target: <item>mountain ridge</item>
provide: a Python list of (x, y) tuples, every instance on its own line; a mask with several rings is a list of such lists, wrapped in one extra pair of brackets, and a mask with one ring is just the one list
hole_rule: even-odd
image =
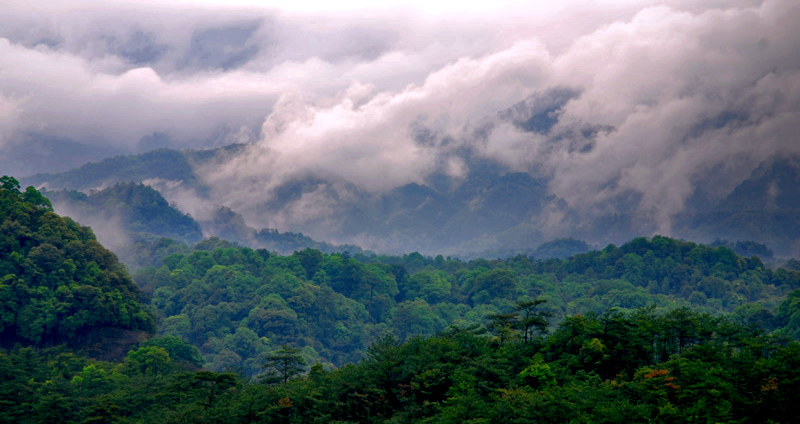
[[(622, 242), (637, 236), (649, 236), (658, 232), (645, 214), (641, 220), (635, 211), (608, 213), (587, 220), (549, 191), (550, 178), (526, 172), (515, 172), (491, 161), (475, 159), (464, 178), (431, 175), (425, 182), (401, 185), (385, 192), (369, 193), (350, 183), (311, 176), (288, 180), (274, 189), (270, 197), (256, 202), (255, 215), (245, 216), (230, 206), (219, 205), (207, 210), (206, 228), (213, 228), (213, 223), (225, 209), (236, 214), (230, 219), (241, 220), (245, 227), (258, 228), (260, 224), (249, 221), (255, 216), (257, 221), (274, 221), (279, 232), (306, 234), (314, 239), (329, 240), (334, 244), (359, 245), (372, 250), (390, 252), (416, 251), (465, 255), (496, 250), (531, 250), (542, 243), (557, 238), (575, 237), (599, 245)], [(673, 217), (671, 235), (709, 243), (717, 239), (754, 241), (767, 244), (778, 256), (800, 256), (800, 160), (797, 156), (775, 155), (761, 163), (753, 173), (708, 209), (693, 212), (689, 209)], [(240, 152), (247, 145), (231, 145), (217, 149), (180, 151), (159, 149), (140, 155), (115, 157), (58, 174), (40, 174), (22, 180), (30, 184), (79, 190), (102, 187), (124, 180), (149, 183), (161, 178), (160, 190), (171, 182), (183, 190), (192, 190), (205, 203), (214, 204), (215, 189), (204, 182), (203, 168)], [(234, 230), (230, 222), (227, 235), (212, 233), (248, 244), (254, 230)], [(184, 211), (196, 206), (173, 194), (174, 202)], [(311, 208), (310, 218), (301, 218)], [(324, 212), (314, 212), (314, 208), (326, 208)], [(169, 188), (163, 194), (170, 199)]]

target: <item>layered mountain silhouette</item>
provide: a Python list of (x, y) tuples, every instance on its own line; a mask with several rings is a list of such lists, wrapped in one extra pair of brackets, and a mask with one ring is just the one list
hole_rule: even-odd
[[(611, 214), (586, 222), (577, 222), (566, 230), (554, 233), (543, 219), (545, 209), (561, 208), (566, 219), (575, 219), (568, 207), (547, 192), (547, 178), (520, 172), (512, 172), (497, 164), (484, 160), (473, 160), (468, 177), (458, 182), (444, 175), (434, 175), (424, 184), (407, 184), (379, 194), (365, 192), (354, 185), (349, 186), (349, 196), (342, 196), (329, 206), (332, 211), (326, 222), (308, 222), (307, 228), (259, 229), (247, 224), (239, 212), (220, 204), (205, 216), (193, 218), (183, 215), (193, 223), (169, 226), (162, 218), (133, 215), (156, 212), (130, 209), (136, 200), (153, 196), (154, 189), (141, 185), (118, 184), (127, 181), (139, 183), (156, 179), (176, 181), (212, 198), (210, 188), (204, 185), (200, 169), (211, 162), (242, 149), (240, 144), (204, 151), (159, 149), (140, 155), (115, 157), (57, 174), (40, 174), (22, 180), (26, 183), (53, 189), (87, 190), (93, 187), (107, 187), (90, 194), (50, 194), (57, 208), (92, 210), (106, 222), (111, 213), (120, 214), (120, 204), (125, 205), (131, 229), (194, 243), (202, 236), (216, 236), (247, 245), (285, 251), (310, 247), (328, 251), (358, 251), (356, 244), (387, 251), (401, 250), (406, 246), (415, 246), (413, 250), (471, 256), (478, 254), (499, 255), (534, 253), (537, 246), (554, 238), (573, 237), (598, 245), (623, 241), (639, 235), (652, 235), (641, 229), (634, 214)], [(797, 256), (800, 245), (800, 157), (774, 156), (764, 162), (744, 181), (714, 206), (677, 216), (673, 222), (674, 236), (705, 242), (750, 240), (766, 244), (779, 256)], [(307, 193), (330, 189), (332, 198), (337, 199), (331, 180), (310, 177), (285, 183), (259, 206), (261, 214), (277, 214)], [(337, 244), (350, 244), (342, 248), (317, 241), (314, 232), (324, 226)], [(159, 195), (158, 203), (165, 217), (182, 214)], [(156, 230), (146, 219), (161, 223), (163, 228)]]

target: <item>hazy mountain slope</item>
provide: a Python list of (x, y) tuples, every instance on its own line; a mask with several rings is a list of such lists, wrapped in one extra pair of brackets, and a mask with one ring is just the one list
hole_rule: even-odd
[(203, 188), (195, 172), (197, 167), (206, 163), (217, 157), (237, 151), (242, 145), (234, 144), (217, 149), (199, 150), (177, 150), (162, 148), (137, 155), (128, 155), (116, 156), (96, 162), (90, 162), (66, 172), (38, 174), (21, 179), (24, 183), (39, 187), (43, 186), (50, 190), (68, 189), (79, 190), (104, 187), (121, 182), (140, 182), (151, 179), (158, 179), (183, 182), (188, 187)]
[[(608, 200), (607, 212), (595, 211), (589, 214), (571, 207), (548, 190), (552, 180), (546, 176), (514, 171), (496, 162), (468, 155), (467, 172), (461, 177), (436, 174), (419, 183), (408, 184), (380, 192), (371, 192), (340, 178), (306, 175), (288, 179), (272, 187), (265, 187), (261, 198), (254, 194), (248, 214), (217, 199), (225, 196), (205, 174), (227, 155), (245, 147), (234, 145), (222, 149), (197, 151), (155, 150), (139, 156), (119, 156), (59, 174), (42, 174), (26, 179), (29, 183), (76, 189), (107, 186), (119, 181), (144, 181), (164, 190), (163, 194), (185, 211), (203, 211), (197, 216), (204, 233), (230, 239), (249, 246), (273, 248), (288, 253), (285, 247), (265, 239), (277, 230), (341, 244), (359, 245), (373, 250), (390, 252), (415, 251), (473, 256), (477, 252), (531, 251), (543, 242), (562, 237), (574, 237), (595, 244), (620, 243), (637, 236), (648, 236), (667, 230), (671, 235), (706, 242), (718, 239), (755, 241), (766, 244), (779, 256), (798, 256), (800, 249), (800, 158), (785, 156), (773, 157), (761, 164), (750, 176), (712, 206), (698, 207), (702, 202), (693, 203), (666, 224), (636, 209), (642, 197), (634, 193)], [(518, 122), (522, 127), (533, 125), (531, 131), (546, 131), (541, 122), (529, 125), (515, 116), (527, 116), (519, 110), (524, 104), (496, 119)], [(258, 242), (255, 238), (255, 228), (270, 228)], [(289, 243), (297, 247), (313, 247), (329, 251), (325, 245)]]
[(91, 161), (97, 161), (123, 153), (118, 149), (104, 146), (103, 143), (96, 143), (86, 144), (62, 137), (49, 136), (36, 133), (28, 133), (20, 137), (17, 143), (9, 144), (0, 144), (0, 169), (3, 169), (3, 173), (11, 175), (31, 175), (45, 170), (56, 173), (66, 172), (74, 168)]
[(755, 240), (766, 244), (781, 256), (800, 256), (800, 157), (774, 156), (760, 165), (751, 175), (724, 198), (709, 212), (698, 214), (682, 223), (685, 227), (680, 230), (683, 235), (700, 240), (712, 240), (716, 238), (732, 240)]
[(101, 242), (112, 250), (127, 264), (133, 268), (151, 265), (153, 255), (149, 250), (175, 251), (174, 242), (166, 243), (158, 239), (166, 238), (190, 245), (200, 242), (205, 237), (220, 237), (242, 245), (286, 254), (311, 247), (326, 252), (348, 251), (352, 253), (362, 252), (358, 246), (338, 246), (316, 241), (300, 233), (280, 232), (268, 229), (257, 230), (247, 226), (239, 215), (227, 208), (221, 207), (199, 223), (193, 218), (171, 206), (157, 190), (140, 183), (118, 183), (99, 191), (91, 191), (88, 195), (75, 190), (45, 191), (45, 195), (50, 198), (56, 211), (94, 229)]
[(85, 225), (100, 229), (100, 238), (110, 245), (118, 246), (127, 240), (114, 240), (123, 234), (108, 234), (107, 231), (127, 233), (144, 233), (161, 237), (166, 237), (189, 243), (199, 242), (204, 235), (195, 220), (172, 207), (159, 192), (141, 183), (118, 183), (99, 191), (91, 191), (88, 195), (74, 190), (68, 191), (64, 190), (44, 193), (52, 201), (55, 209), (61, 213), (72, 217)]
[(266, 228), (257, 230), (247, 225), (241, 216), (227, 207), (220, 207), (203, 220), (199, 221), (207, 237), (216, 237), (234, 242), (244, 246), (266, 249), (271, 252), (276, 252), (282, 254), (289, 254), (293, 252), (310, 248), (319, 250), (326, 253), (340, 252), (359, 253), (363, 251), (360, 247), (353, 245), (336, 245), (315, 240), (301, 233), (283, 232)]
[(800, 157), (774, 156), (760, 165), (747, 180), (738, 185), (730, 194), (720, 201), (714, 212), (729, 212), (736, 213), (744, 211), (763, 210), (800, 210)]

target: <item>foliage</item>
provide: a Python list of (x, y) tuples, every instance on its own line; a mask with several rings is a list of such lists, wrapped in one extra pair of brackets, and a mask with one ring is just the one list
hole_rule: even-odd
[[(656, 236), (563, 259), (536, 260), (525, 256), (493, 261), (482, 259), (466, 262), (441, 257), (329, 254), (309, 249), (283, 256), (210, 238), (189, 251), (161, 239), (160, 265), (140, 270), (135, 277), (159, 314), (162, 334), (129, 351), (120, 364), (91, 360), (53, 344), (86, 342), (99, 327), (150, 329), (153, 323), (123, 267), (95, 240), (90, 230), (53, 213), (47, 200), (32, 188), (22, 192), (16, 179), (0, 178), (0, 205), (3, 219), (0, 237), (0, 316), (4, 348), (0, 353), (0, 422), (297, 423), (365, 423), (682, 422), (793, 423), (800, 398), (800, 345), (797, 340), (800, 271), (768, 268), (756, 257), (742, 258), (726, 247), (713, 248)], [(202, 371), (203, 353), (209, 368), (231, 372)], [(265, 368), (263, 379), (245, 380)]]
[(30, 186), (22, 193), (16, 180), (10, 177), (3, 177), (0, 181), (0, 296), (0, 333), (3, 345), (8, 347), (16, 343), (40, 346), (48, 346), (66, 342), (76, 344), (90, 339), (94, 330), (105, 327), (150, 331), (155, 330), (152, 314), (139, 303), (139, 291), (115, 256), (99, 244), (89, 228), (80, 226), (70, 219), (61, 217), (53, 212), (49, 201)]
[(800, 272), (782, 269), (772, 271), (756, 257), (742, 258), (723, 245), (715, 248), (658, 236), (651, 239), (639, 238), (619, 247), (613, 246), (563, 259), (539, 260), (522, 255), (504, 260), (479, 259), (466, 262), (440, 256), (431, 258), (415, 253), (399, 256), (328, 254), (309, 248), (288, 256), (242, 247), (213, 238), (164, 258), (163, 265), (139, 270), (134, 279), (150, 296), (161, 321), (160, 333), (185, 339), (200, 350), (211, 370), (240, 370), (250, 376), (260, 373), (262, 366), (258, 358), (286, 343), (302, 349), (304, 358), (312, 363), (317, 357), (337, 366), (361, 359), (372, 340), (383, 335), (393, 335), (404, 341), (416, 335), (432, 335), (450, 325), (487, 325), (494, 334), (531, 340), (547, 334), (548, 322), (559, 322), (569, 315), (600, 313), (616, 308), (622, 312), (657, 304), (656, 311), (685, 307), (716, 315), (731, 313), (742, 323), (757, 323), (771, 331), (789, 324), (790, 320), (775, 318), (775, 310), (789, 292), (800, 287)]
[(283, 345), (266, 355), (264, 366), (266, 372), (261, 376), (261, 380), (268, 383), (281, 383), (286, 384), (288, 380), (293, 378), (305, 371), (306, 362), (300, 354), (300, 350), (288, 345)]
[[(533, 344), (519, 338), (505, 344), (472, 328), (450, 328), (431, 337), (414, 337), (403, 343), (391, 337), (377, 339), (363, 361), (329, 371), (316, 364), (306, 376), (282, 377), (280, 385), (241, 381), (235, 374), (204, 371), (187, 372), (171, 366), (173, 360), (162, 347), (143, 347), (130, 352), (123, 364), (92, 361), (60, 349), (19, 348), (0, 353), (0, 422), (247, 423), (387, 423), (410, 422), (441, 423), (527, 423), (531, 422), (624, 423), (683, 422), (794, 423), (800, 394), (800, 344), (773, 338), (760, 329), (683, 308), (656, 314), (651, 307), (627, 313), (614, 312), (602, 315), (568, 316), (557, 331)], [(297, 350), (284, 346), (274, 354), (278, 365), (284, 357), (297, 361)]]

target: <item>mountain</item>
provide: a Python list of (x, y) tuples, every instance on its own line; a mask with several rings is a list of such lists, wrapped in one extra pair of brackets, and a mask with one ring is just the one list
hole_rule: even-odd
[(76, 190), (97, 189), (123, 182), (140, 182), (151, 179), (158, 179), (183, 182), (187, 186), (203, 190), (203, 186), (195, 172), (198, 167), (218, 158), (235, 153), (244, 147), (239, 143), (215, 149), (199, 150), (176, 150), (165, 148), (156, 149), (139, 155), (122, 155), (104, 159), (97, 162), (90, 162), (68, 171), (59, 173), (42, 173), (20, 179), (23, 183), (52, 190), (67, 189)]
[[(247, 148), (240, 144), (217, 149), (179, 151), (162, 148), (137, 156), (118, 156), (58, 174), (39, 174), (23, 180), (27, 183), (54, 189), (86, 190), (131, 181), (155, 187), (181, 210), (197, 212), (195, 217), (206, 236), (219, 236), (251, 247), (262, 247), (288, 253), (289, 249), (311, 247), (326, 251), (336, 250), (310, 241), (325, 240), (333, 245), (361, 246), (371, 250), (387, 252), (417, 251), (470, 257), (531, 252), (542, 243), (555, 239), (572, 237), (597, 245), (622, 242), (638, 236), (658, 235), (665, 226), (670, 235), (712, 244), (715, 240), (750, 241), (765, 244), (779, 257), (800, 256), (800, 156), (775, 156), (761, 163), (751, 175), (717, 201), (693, 199), (682, 212), (670, 217), (668, 226), (636, 208), (642, 196), (633, 192), (613, 198), (614, 206), (586, 215), (550, 192), (551, 179), (546, 173), (520, 172), (466, 151), (466, 172), (460, 178), (436, 172), (421, 182), (407, 184), (374, 193), (341, 178), (304, 175), (286, 178), (247, 200), (247, 207), (241, 210), (220, 200), (228, 195), (205, 172)], [(555, 131), (547, 121), (572, 95), (566, 92), (553, 94), (551, 107), (544, 108), (524, 102), (498, 115), (496, 121), (509, 121), (529, 132)], [(610, 128), (591, 130), (581, 129), (589, 150), (594, 136)], [(305, 241), (282, 244), (273, 239), (280, 232)]]
[(88, 194), (74, 190), (42, 191), (51, 201), (54, 209), (61, 214), (93, 228), (99, 240), (117, 254), (123, 262), (133, 269), (160, 263), (160, 259), (170, 254), (187, 251), (189, 247), (198, 243), (205, 237), (221, 237), (239, 245), (265, 249), (284, 254), (289, 254), (296, 250), (311, 248), (328, 253), (341, 252), (361, 253), (362, 249), (354, 245), (335, 245), (316, 241), (302, 233), (282, 232), (271, 229), (257, 230), (246, 225), (241, 216), (228, 208), (219, 207), (199, 221), (180, 211), (166, 200), (158, 191), (142, 183), (127, 182), (114, 184), (101, 190), (89, 190)]
[[(201, 229), (195, 220), (171, 206), (157, 190), (140, 183), (118, 183), (99, 191), (90, 191), (88, 195), (74, 190), (48, 191), (43, 192), (51, 201), (56, 209), (91, 227), (106, 231), (116, 227), (124, 233), (144, 233), (162, 237), (166, 237), (189, 243), (199, 242), (203, 236)], [(109, 237), (107, 242), (113, 245), (120, 245)], [(121, 234), (115, 234), (118, 238)]]
[(221, 206), (204, 219), (198, 222), (203, 229), (206, 236), (224, 239), (245, 246), (264, 249), (283, 254), (291, 254), (292, 252), (311, 248), (327, 253), (341, 252), (362, 253), (362, 249), (355, 245), (338, 245), (317, 241), (301, 233), (283, 232), (266, 228), (257, 230), (247, 225), (241, 215), (226, 207)]
[(682, 236), (697, 240), (709, 241), (715, 239), (742, 240), (755, 240), (767, 245), (779, 255), (796, 257), (800, 256), (800, 157), (794, 156), (776, 155), (763, 162), (752, 174), (725, 197), (711, 210), (686, 219), (679, 230)]

